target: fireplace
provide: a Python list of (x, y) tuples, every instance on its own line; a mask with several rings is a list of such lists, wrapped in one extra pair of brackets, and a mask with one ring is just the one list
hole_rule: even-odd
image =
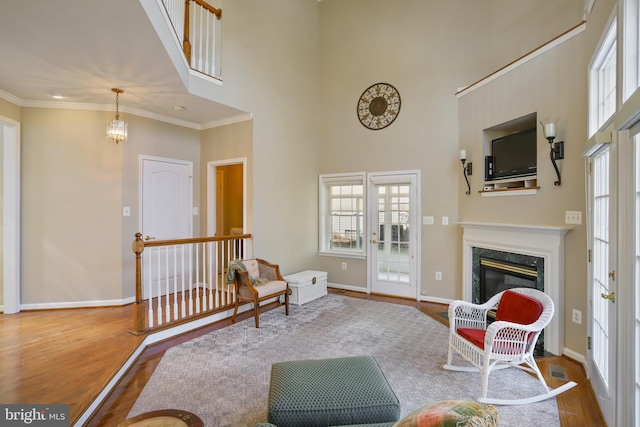
[(483, 303), (499, 292), (518, 287), (523, 287), (537, 289), (544, 292), (544, 259), (539, 257), (478, 247), (472, 247), (472, 302), (478, 304)]
[[(459, 222), (463, 229), (463, 271), (462, 298), (467, 301), (480, 302), (480, 288), (481, 272), (481, 259), (485, 258), (485, 269), (489, 271), (489, 280), (494, 281), (488, 286), (494, 286), (496, 290), (486, 289), (484, 298), (490, 298), (489, 294), (498, 292), (498, 288), (512, 285), (533, 287), (548, 294), (554, 302), (555, 312), (551, 322), (544, 331), (544, 351), (561, 356), (564, 352), (564, 236), (572, 228), (562, 226), (558, 227), (530, 225)], [(499, 269), (504, 271), (497, 271), (497, 264), (501, 264)], [(535, 280), (532, 278), (535, 270)]]
[[(515, 288), (528, 288), (537, 289), (544, 292), (544, 259), (539, 257), (475, 247), (472, 249), (473, 279), (472, 301), (477, 304), (483, 303), (502, 291)], [(544, 329), (539, 337), (533, 353), (537, 356), (544, 356)], [(495, 312), (489, 312), (490, 323), (495, 317)]]

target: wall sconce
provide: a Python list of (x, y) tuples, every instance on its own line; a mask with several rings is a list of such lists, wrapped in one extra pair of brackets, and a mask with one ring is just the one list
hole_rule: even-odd
[(554, 183), (555, 186), (561, 186), (561, 178), (559, 170), (556, 163), (556, 160), (560, 160), (564, 158), (564, 141), (554, 142), (556, 135), (556, 130), (558, 118), (554, 117), (541, 120), (541, 124), (543, 128), (544, 136), (548, 140), (550, 148), (550, 159), (557, 175), (557, 179)]
[(469, 175), (472, 175), (472, 162), (466, 163), (467, 158), (467, 154), (466, 149), (460, 149), (460, 160), (462, 164), (463, 169), (463, 173), (468, 189), (465, 194), (470, 195), (470, 184), (468, 178)]
[(122, 141), (126, 141), (128, 134), (128, 125), (125, 121), (119, 120), (119, 94), (125, 92), (121, 89), (117, 88), (111, 88), (112, 92), (116, 93), (116, 111), (115, 120), (107, 121), (106, 128), (106, 135), (111, 138), (117, 143)]

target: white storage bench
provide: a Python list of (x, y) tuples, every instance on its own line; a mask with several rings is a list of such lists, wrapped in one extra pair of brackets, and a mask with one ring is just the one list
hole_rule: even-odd
[(284, 280), (288, 282), (291, 293), (289, 300), (290, 304), (300, 305), (314, 300), (323, 296), (327, 295), (327, 272), (311, 270), (306, 270), (291, 275), (283, 276)]

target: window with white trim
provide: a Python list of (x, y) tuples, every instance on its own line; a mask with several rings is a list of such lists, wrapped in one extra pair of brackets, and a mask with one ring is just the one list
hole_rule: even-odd
[(590, 136), (600, 129), (614, 113), (616, 110), (616, 64), (617, 56), (616, 52), (617, 44), (617, 21), (615, 18), (611, 24), (590, 68), (590, 95), (589, 108), (590, 112), (589, 123)]
[(626, 102), (629, 98), (640, 86), (640, 0), (625, 0), (625, 12), (624, 27), (623, 78), (623, 102)]
[(320, 252), (325, 254), (348, 255), (365, 255), (364, 235), (365, 191), (364, 185), (366, 173), (353, 173), (351, 174), (334, 174), (320, 175), (319, 179), (320, 237), (319, 235)]

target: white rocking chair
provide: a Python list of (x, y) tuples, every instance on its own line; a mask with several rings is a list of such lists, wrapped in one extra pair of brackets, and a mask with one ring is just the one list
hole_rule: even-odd
[[(549, 323), (554, 313), (554, 305), (550, 297), (543, 292), (527, 288), (517, 288), (498, 293), (487, 302), (480, 305), (462, 301), (455, 301), (450, 304), (448, 311), (450, 326), (450, 338), (447, 363), (445, 369), (470, 372), (480, 371), (482, 378), (482, 396), (477, 399), (480, 403), (503, 405), (512, 405), (534, 403), (553, 397), (577, 385), (572, 381), (554, 389), (548, 387), (535, 361), (533, 354), (536, 342), (541, 332)], [(545, 393), (535, 396), (519, 399), (496, 399), (487, 397), (489, 375), (493, 370), (515, 367), (535, 374), (544, 387)], [(452, 359), (454, 350), (474, 366), (473, 367), (452, 365)], [(495, 311), (496, 320), (487, 327), (487, 315), (488, 311)]]

